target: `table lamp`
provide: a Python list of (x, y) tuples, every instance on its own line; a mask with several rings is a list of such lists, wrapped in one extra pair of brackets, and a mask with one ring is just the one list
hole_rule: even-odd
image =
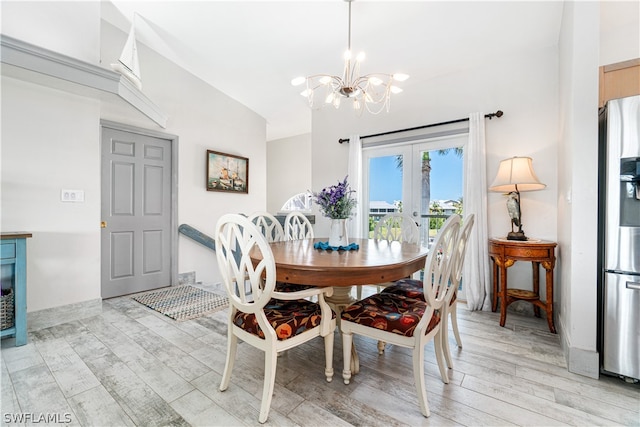
[[(507, 240), (517, 240), (526, 241), (527, 239), (522, 229), (520, 198), (520, 192), (545, 189), (546, 185), (540, 182), (535, 173), (532, 166), (532, 159), (529, 157), (514, 157), (501, 161), (497, 175), (489, 190), (497, 192), (502, 192), (507, 194), (507, 207), (511, 221), (511, 231), (507, 236)], [(518, 230), (513, 230), (515, 226)]]

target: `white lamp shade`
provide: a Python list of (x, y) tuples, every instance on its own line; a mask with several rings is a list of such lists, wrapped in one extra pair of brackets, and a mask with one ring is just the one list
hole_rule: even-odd
[(543, 189), (547, 186), (540, 182), (535, 173), (532, 166), (532, 159), (529, 157), (514, 157), (501, 161), (496, 178), (489, 188), (491, 191), (508, 193), (514, 191), (530, 191)]

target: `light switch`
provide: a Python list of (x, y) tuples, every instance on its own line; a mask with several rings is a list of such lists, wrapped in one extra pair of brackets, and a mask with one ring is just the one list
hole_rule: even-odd
[(78, 202), (83, 203), (84, 201), (84, 191), (80, 190), (62, 189), (61, 192), (61, 201), (66, 202)]

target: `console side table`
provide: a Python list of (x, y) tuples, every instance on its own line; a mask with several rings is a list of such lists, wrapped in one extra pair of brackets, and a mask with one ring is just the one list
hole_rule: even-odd
[(10, 279), (14, 294), (14, 326), (0, 331), (0, 337), (11, 336), (15, 336), (15, 346), (21, 346), (27, 344), (27, 314), (26, 291), (26, 239), (32, 237), (32, 233), (17, 232), (0, 234), (0, 260), (2, 266), (10, 265), (11, 271)]
[[(534, 314), (540, 318), (540, 309), (545, 310), (549, 329), (552, 333), (556, 333), (553, 315), (553, 292), (555, 257), (555, 249), (557, 243), (549, 241), (534, 240), (526, 241), (520, 241), (492, 238), (489, 242), (489, 254), (493, 262), (493, 289), (492, 310), (496, 311), (499, 297), (500, 299), (500, 326), (504, 326), (506, 319), (506, 312), (508, 305), (515, 301), (520, 300), (528, 301), (534, 305)], [(532, 265), (533, 291), (513, 288), (509, 289), (507, 283), (507, 269), (517, 261), (530, 261)], [(541, 300), (539, 289), (539, 268), (541, 264), (546, 272), (546, 301)]]

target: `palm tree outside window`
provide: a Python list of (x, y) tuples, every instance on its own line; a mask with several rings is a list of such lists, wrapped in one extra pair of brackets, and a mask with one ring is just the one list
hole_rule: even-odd
[[(421, 161), (421, 212), (429, 212), (426, 214), (422, 214), (421, 223), (423, 236), (423, 241), (427, 241), (427, 238), (430, 243), (437, 232), (448, 217), (455, 213), (462, 215), (463, 207), (463, 199), (461, 195), (457, 200), (446, 200), (453, 206), (445, 208), (442, 204), (442, 201), (431, 201), (431, 173), (432, 169), (431, 162), (431, 157), (434, 153), (438, 155), (444, 156), (451, 152), (461, 159), (463, 155), (463, 147), (456, 147), (451, 148), (429, 151), (423, 151)], [(396, 167), (401, 170), (403, 167), (403, 156), (399, 155), (396, 158)]]

